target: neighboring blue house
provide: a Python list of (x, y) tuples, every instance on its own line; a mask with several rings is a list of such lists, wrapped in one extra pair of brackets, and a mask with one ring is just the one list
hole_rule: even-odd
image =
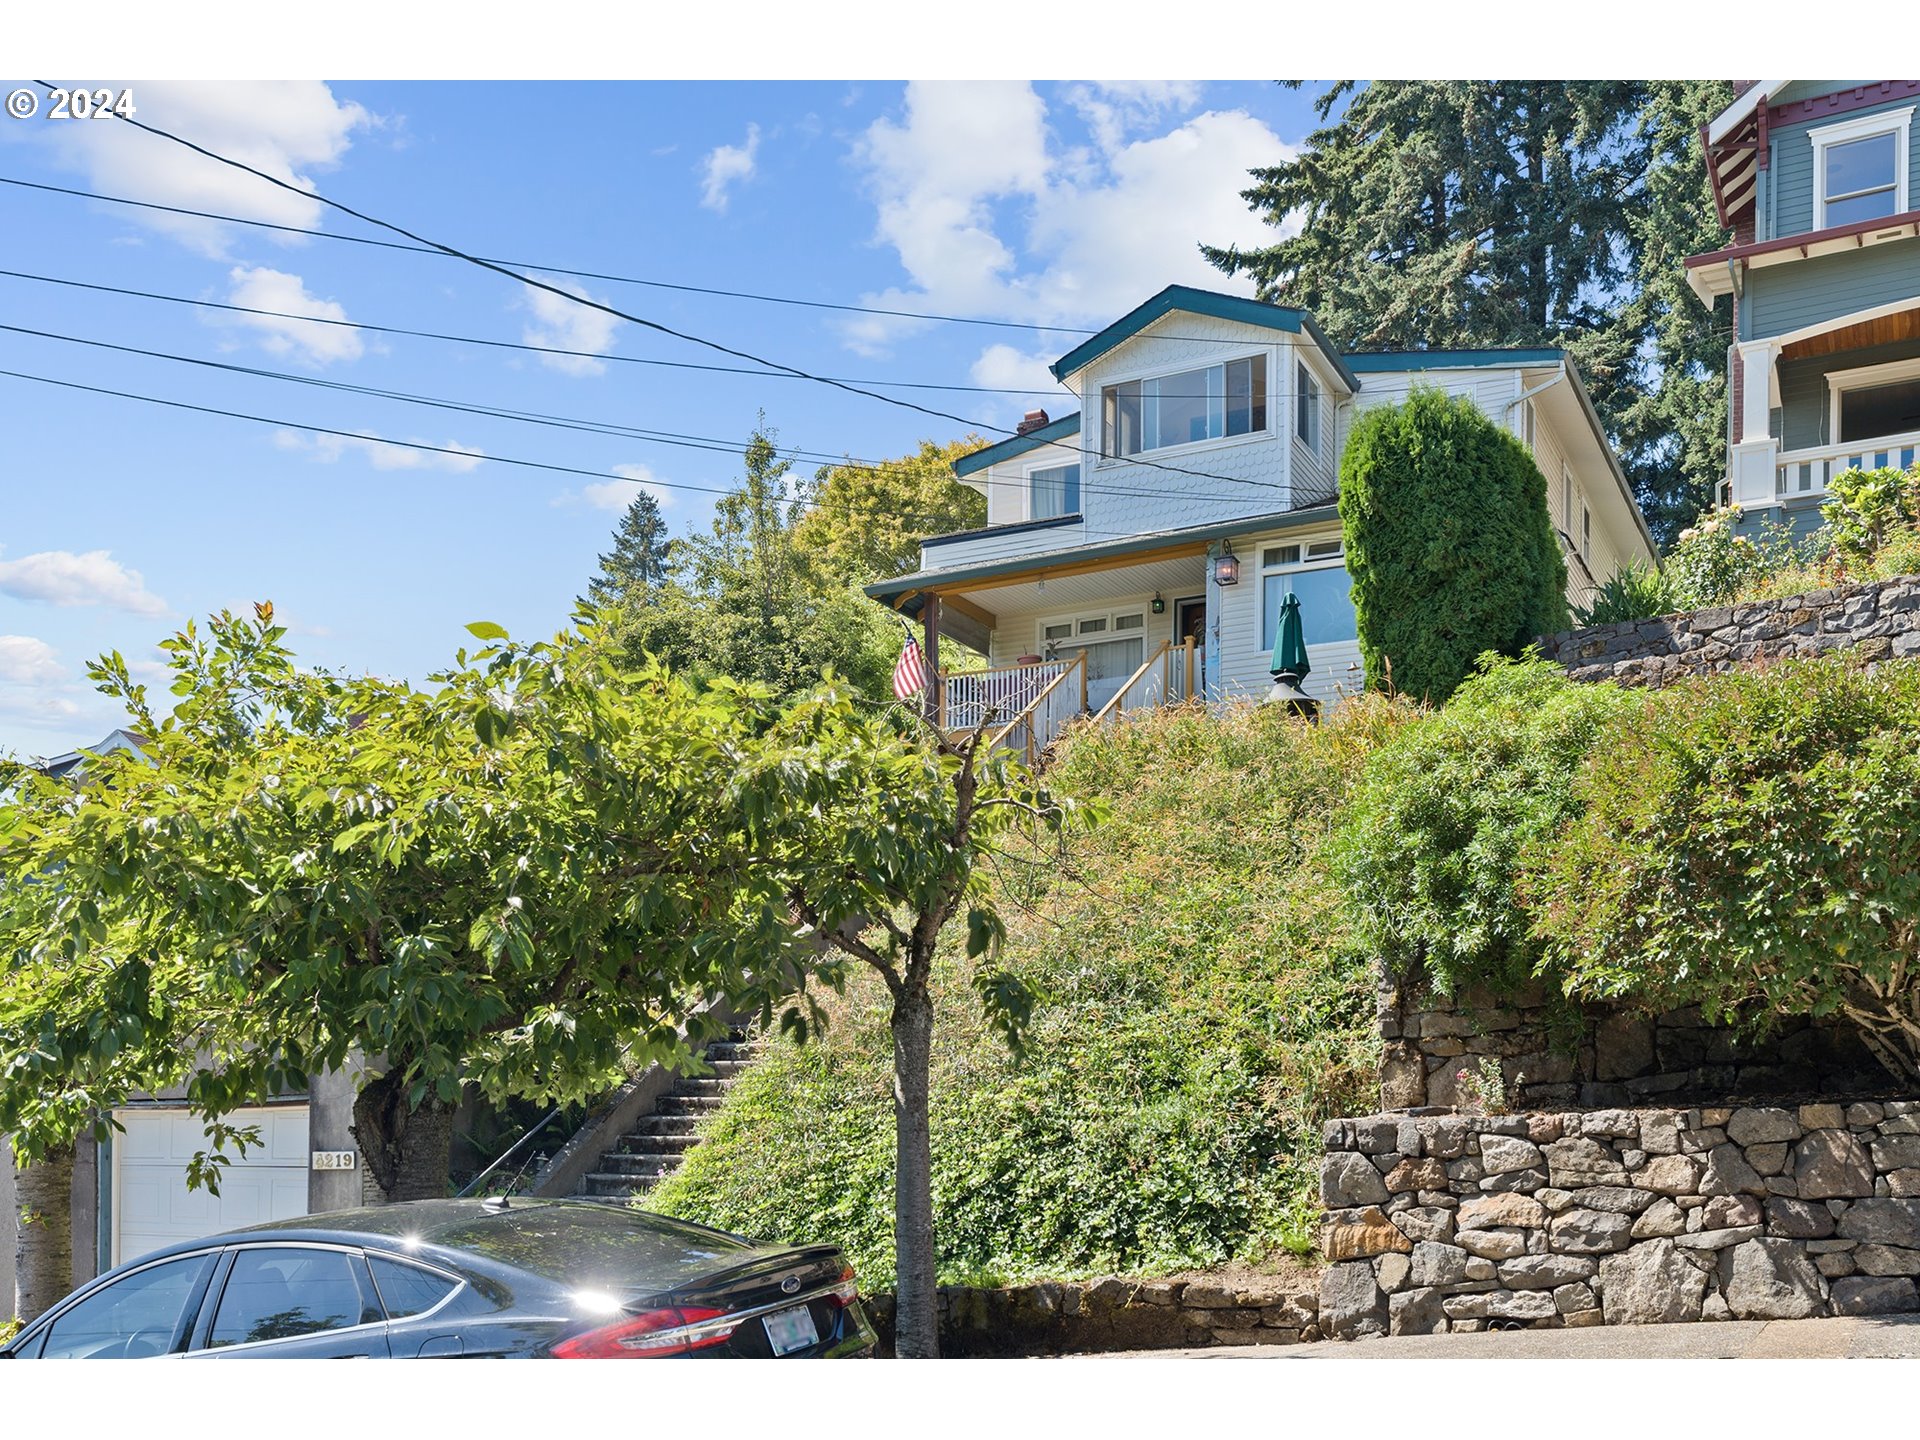
[(1267, 692), (1280, 611), (1288, 594), (1299, 598), (1311, 668), (1304, 689), (1323, 702), (1360, 688), (1363, 678), (1335, 499), (1340, 457), (1356, 412), (1426, 384), (1466, 397), (1530, 448), (1544, 476), (1575, 600), (1630, 561), (1652, 561), (1655, 547), (1572, 361), (1561, 349), (1341, 353), (1305, 311), (1174, 285), (1062, 356), (1051, 369), (1082, 407), (1059, 421), (1036, 412), (1016, 436), (960, 460), (955, 475), (987, 496), (985, 528), (926, 539), (918, 572), (867, 587), (868, 593), (921, 622), (929, 655), (947, 635), (988, 656), (992, 669), (945, 679), (939, 703), (949, 726), (971, 726), (986, 712), (1030, 715), (1024, 737), (1041, 746), (1075, 713), (1109, 713), (1187, 696), (1258, 698)]
[(1685, 261), (1690, 286), (1710, 306), (1719, 295), (1733, 296), (1734, 341), (1729, 351), (1729, 469), (1719, 499), (1743, 508), (1742, 523), (1782, 517), (1804, 530), (1819, 524), (1818, 508), (1832, 474), (1850, 468), (1910, 465), (1920, 456), (1920, 212), (1913, 186), (1920, 81), (1776, 81), (1747, 82), (1736, 101), (1704, 128), (1703, 139), (1715, 203), (1733, 243)]

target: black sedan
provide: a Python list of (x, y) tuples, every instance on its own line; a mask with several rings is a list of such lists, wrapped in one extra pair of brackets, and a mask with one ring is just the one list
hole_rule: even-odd
[(871, 1353), (875, 1336), (858, 1302), (853, 1271), (834, 1246), (770, 1247), (680, 1220), (605, 1205), (559, 1200), (427, 1201), (301, 1217), (174, 1245), (123, 1265), (83, 1287), (19, 1333), (0, 1358), (141, 1357), (511, 1356), (585, 1358), (846, 1356)]

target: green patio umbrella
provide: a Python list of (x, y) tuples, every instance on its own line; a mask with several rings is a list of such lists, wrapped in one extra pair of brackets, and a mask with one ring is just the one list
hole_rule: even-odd
[(1273, 683), (1265, 703), (1286, 705), (1296, 713), (1311, 717), (1317, 714), (1318, 704), (1300, 688), (1300, 683), (1310, 671), (1298, 598), (1289, 592), (1283, 602), (1273, 654), (1272, 667)]

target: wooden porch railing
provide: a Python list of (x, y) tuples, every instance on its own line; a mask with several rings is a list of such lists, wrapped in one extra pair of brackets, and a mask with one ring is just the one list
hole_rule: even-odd
[(1087, 669), (1084, 651), (1072, 658), (945, 676), (941, 684), (939, 724), (950, 732), (972, 730), (984, 724), (995, 726), (989, 740), (993, 746), (1012, 744), (1021, 747), (1030, 765), (1057, 736), (1071, 717), (1087, 712)]
[(1190, 635), (1177, 647), (1170, 641), (1163, 642), (1136, 670), (1092, 719), (1097, 725), (1132, 710), (1190, 699), (1196, 692), (1196, 661), (1200, 651)]

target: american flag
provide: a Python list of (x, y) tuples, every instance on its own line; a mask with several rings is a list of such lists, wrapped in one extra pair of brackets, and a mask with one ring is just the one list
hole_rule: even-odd
[(917, 641), (909, 636), (893, 672), (893, 689), (897, 699), (903, 702), (927, 688), (930, 682), (927, 666)]

